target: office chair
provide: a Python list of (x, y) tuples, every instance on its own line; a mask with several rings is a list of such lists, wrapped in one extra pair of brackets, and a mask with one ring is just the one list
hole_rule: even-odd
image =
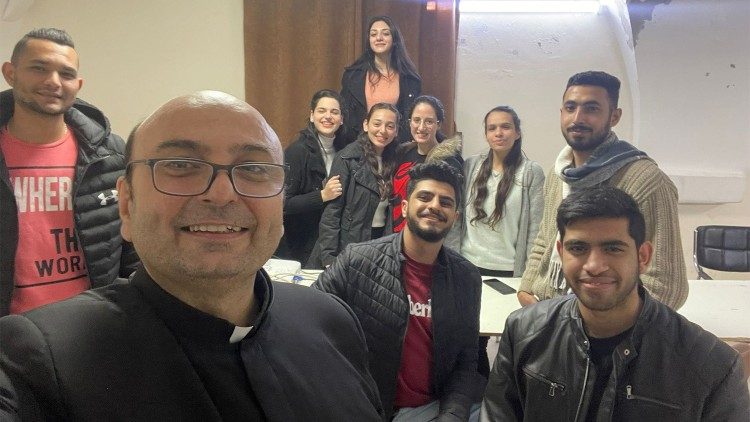
[(715, 270), (735, 272), (750, 272), (750, 227), (732, 226), (710, 226), (698, 226), (694, 233), (694, 245), (693, 258), (695, 267), (698, 273), (698, 279), (705, 279), (710, 280), (713, 279), (703, 271), (703, 267)]

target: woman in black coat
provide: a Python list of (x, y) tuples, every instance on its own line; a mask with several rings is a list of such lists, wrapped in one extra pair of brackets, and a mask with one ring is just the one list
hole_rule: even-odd
[[(353, 141), (361, 131), (361, 123), (373, 103), (386, 102), (395, 106), (401, 116), (405, 116), (414, 101), (421, 93), (421, 78), (408, 54), (401, 34), (396, 24), (387, 16), (376, 16), (369, 20), (367, 39), (363, 48), (363, 54), (350, 66), (345, 69), (341, 83), (342, 87), (341, 94), (347, 106), (345, 113), (346, 138)], [(407, 141), (409, 137), (408, 127), (404, 123), (399, 131), (399, 141)]]
[(345, 141), (341, 135), (342, 117), (341, 105), (342, 100), (339, 94), (333, 90), (323, 89), (313, 95), (310, 105), (310, 115), (307, 127), (299, 132), (297, 139), (291, 143), (285, 152), (285, 163), (288, 167), (285, 181), (284, 224), (285, 232), (275, 255), (280, 258), (296, 260), (304, 265), (307, 261), (318, 237), (318, 227), (325, 204), (341, 195), (342, 189), (339, 176), (329, 177), (334, 156), (339, 150), (343, 149)]
[(339, 253), (350, 243), (362, 242), (390, 233), (390, 227), (386, 227), (388, 202), (392, 189), (392, 177), (395, 161), (396, 138), (400, 119), (398, 111), (390, 104), (378, 103), (373, 106), (362, 124), (364, 131), (357, 140), (343, 149), (334, 159), (331, 175), (339, 175), (343, 194), (326, 205), (320, 221), (319, 238), (308, 264), (309, 268), (322, 268), (331, 264)]

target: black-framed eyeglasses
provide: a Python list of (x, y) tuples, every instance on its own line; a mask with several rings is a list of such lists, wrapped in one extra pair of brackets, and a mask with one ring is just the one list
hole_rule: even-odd
[(178, 196), (195, 196), (203, 194), (209, 190), (219, 171), (223, 170), (227, 172), (234, 189), (238, 194), (246, 197), (263, 198), (272, 197), (279, 194), (283, 189), (284, 185), (286, 166), (272, 163), (245, 163), (226, 165), (221, 165), (197, 159), (187, 158), (163, 158), (161, 159), (151, 159), (133, 160), (127, 164), (127, 172), (133, 164), (146, 164), (151, 168), (152, 180), (155, 189), (163, 194)]

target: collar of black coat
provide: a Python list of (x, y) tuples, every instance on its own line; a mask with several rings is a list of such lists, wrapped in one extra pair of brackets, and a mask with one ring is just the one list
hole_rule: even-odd
[[(209, 345), (215, 345), (228, 344), (235, 329), (235, 325), (227, 321), (204, 312), (190, 306), (164, 290), (157, 284), (145, 270), (141, 267), (130, 277), (130, 281), (140, 292), (159, 317), (175, 336), (194, 342)], [(273, 296), (273, 288), (269, 277), (262, 267), (256, 274), (254, 289), (256, 300), (260, 300), (260, 311), (251, 325), (252, 329), (245, 335), (245, 340), (257, 332), (269, 311)]]

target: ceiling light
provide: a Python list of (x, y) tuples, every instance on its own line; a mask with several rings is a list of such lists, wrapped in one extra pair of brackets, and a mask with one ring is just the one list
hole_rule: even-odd
[(461, 0), (459, 3), (459, 11), (462, 13), (598, 13), (600, 6), (599, 0), (537, 0)]

